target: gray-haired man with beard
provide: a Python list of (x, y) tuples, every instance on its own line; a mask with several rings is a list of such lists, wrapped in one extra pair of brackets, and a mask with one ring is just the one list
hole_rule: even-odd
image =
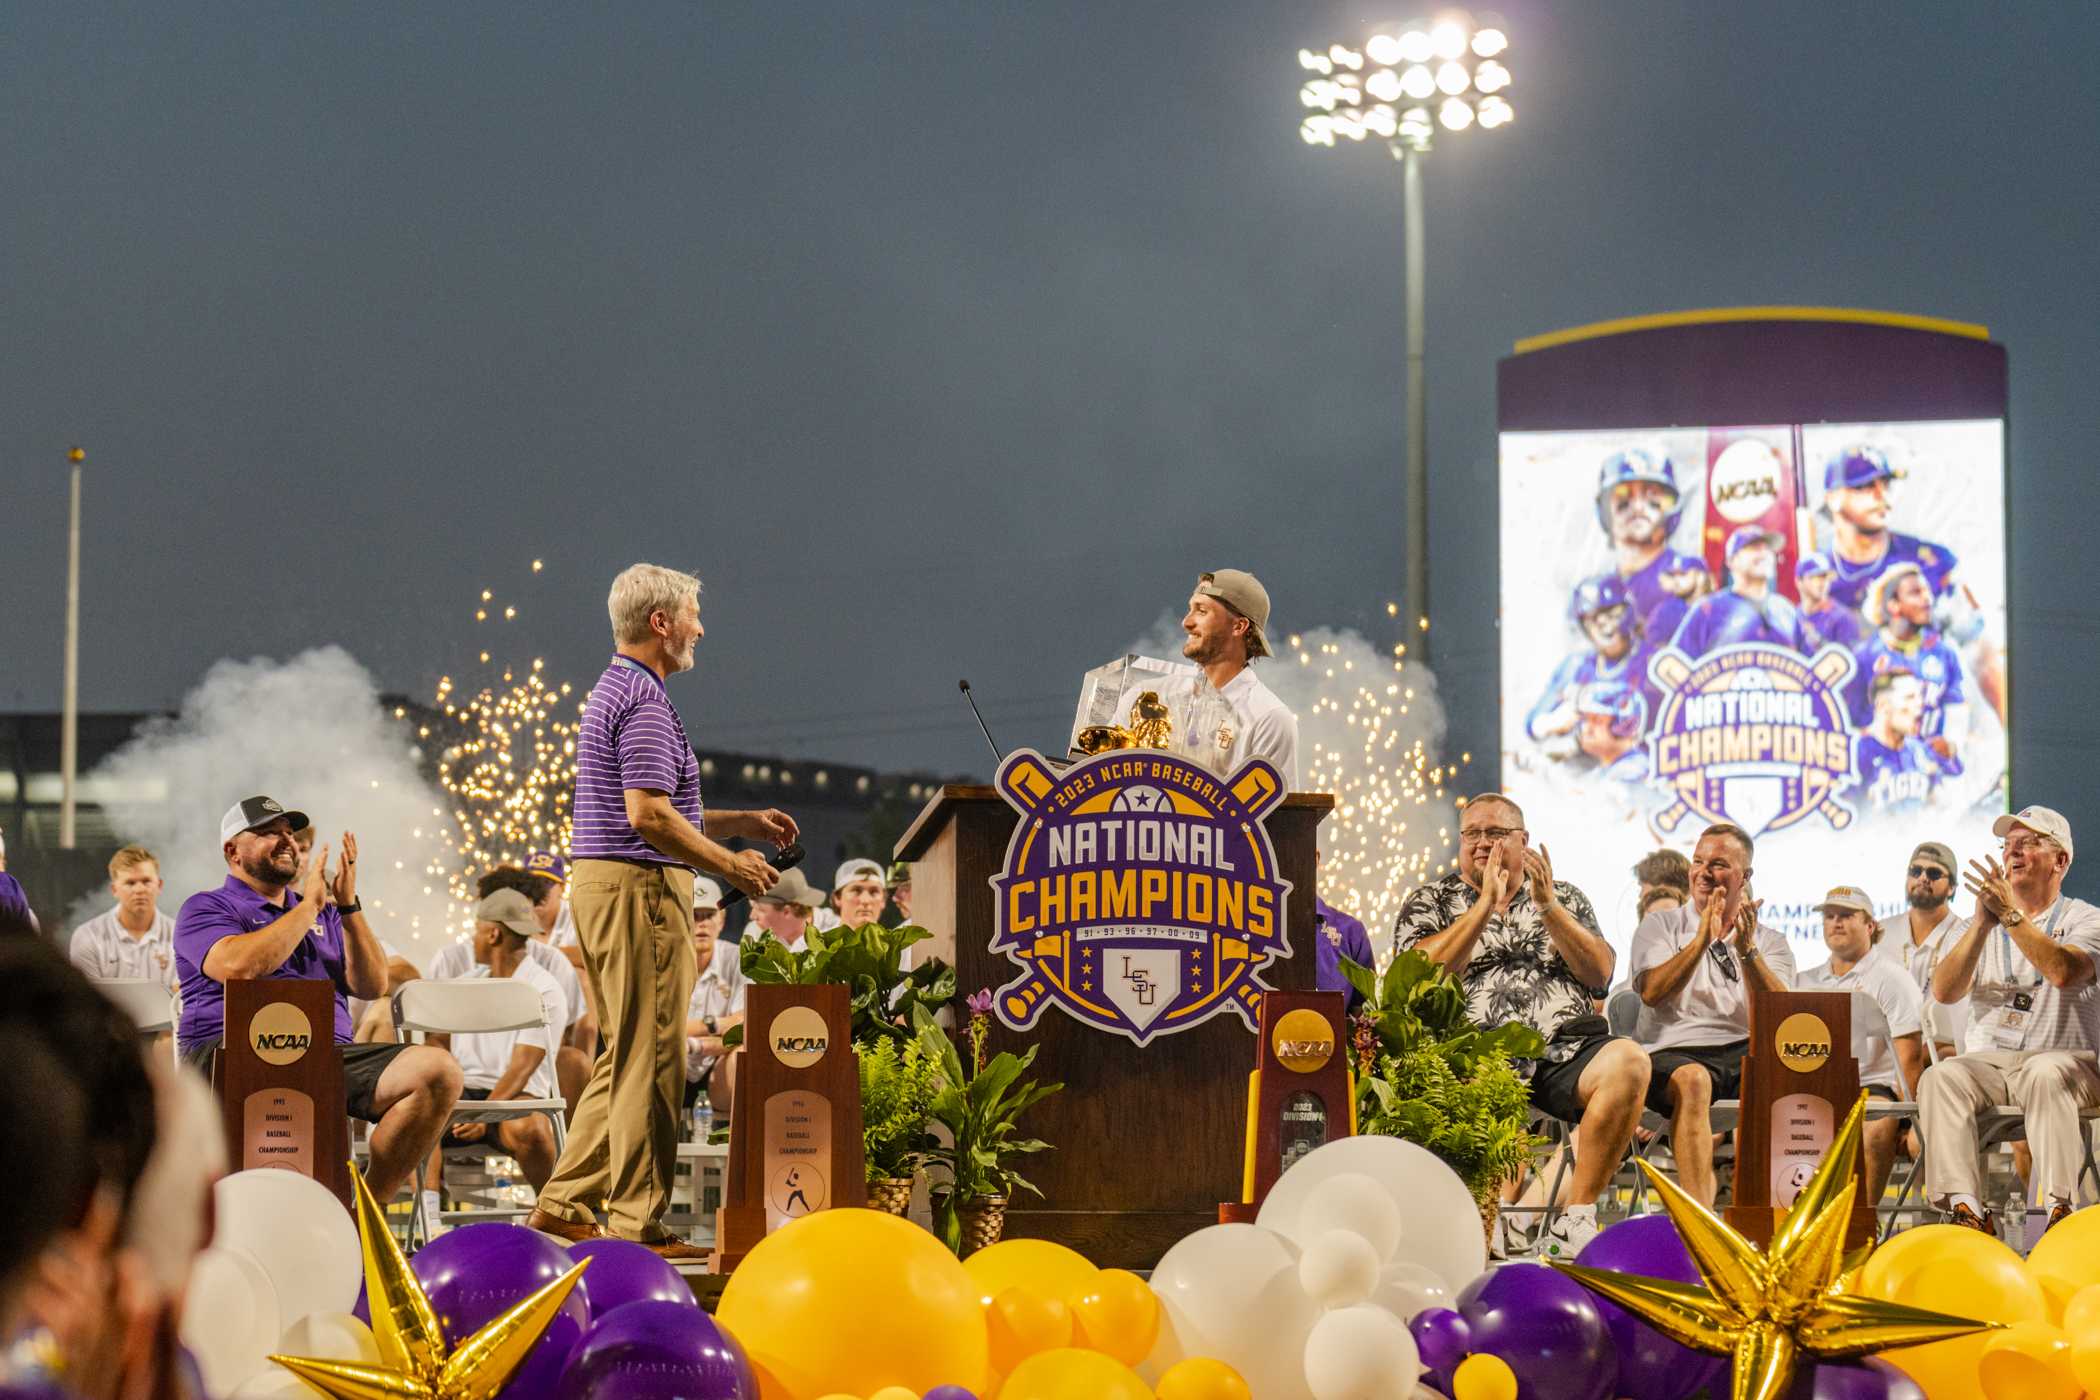
[(1548, 1043), (1529, 1073), (1531, 1103), (1561, 1120), (1581, 1123), (1579, 1150), (1565, 1195), (1569, 1205), (1538, 1245), (1544, 1257), (1571, 1260), (1598, 1231), (1595, 1202), (1620, 1162), (1636, 1128), (1651, 1072), (1649, 1056), (1631, 1039), (1613, 1036), (1592, 1003), (1610, 983), (1616, 958), (1598, 928), (1592, 904), (1579, 888), (1554, 878), (1547, 850), (1530, 846), (1521, 810), (1508, 798), (1491, 792), (1469, 800), (1461, 811), (1458, 870), (1411, 892), (1396, 918), (1395, 949), (1419, 948), (1465, 986), (1471, 1018), (1483, 1026), (1518, 1022), (1536, 1029)]

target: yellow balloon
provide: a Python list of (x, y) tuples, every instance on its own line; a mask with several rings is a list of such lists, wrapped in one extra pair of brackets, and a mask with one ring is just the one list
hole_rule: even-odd
[(2070, 1345), (2069, 1359), (2073, 1372), (2089, 1392), (2100, 1393), (2100, 1284), (2085, 1286), (2070, 1297), (2063, 1311), (2062, 1329)]
[(1162, 1374), (1155, 1388), (1158, 1400), (1252, 1400), (1250, 1388), (1239, 1372), (1225, 1362), (1213, 1358), (1191, 1357), (1177, 1363)]
[(1080, 1344), (1106, 1355), (1133, 1367), (1150, 1354), (1158, 1334), (1162, 1310), (1157, 1295), (1136, 1274), (1120, 1269), (1101, 1269), (1092, 1284), (1070, 1303)]
[(1154, 1393), (1131, 1369), (1098, 1352), (1072, 1348), (1044, 1351), (1021, 1362), (997, 1394), (998, 1400), (1155, 1400)]
[(1082, 1255), (1066, 1247), (1046, 1241), (1031, 1239), (1005, 1240), (972, 1254), (962, 1265), (979, 1288), (981, 1302), (988, 1302), (1008, 1287), (1020, 1287), (1039, 1297), (1067, 1303), (1091, 1284), (1100, 1270)]
[(860, 1400), (860, 1397), (851, 1395), (842, 1392), (838, 1392), (821, 1398), (821, 1400)]
[(1040, 1352), (1071, 1346), (1074, 1330), (1072, 1312), (1062, 1301), (1041, 1298), (1025, 1288), (1011, 1287), (1002, 1290), (985, 1308), (992, 1368), (1003, 1373), (1011, 1372), (1021, 1361)]
[(1453, 1373), (1453, 1400), (1517, 1400), (1518, 1386), (1514, 1372), (1500, 1357), (1485, 1353), (1476, 1353), (1463, 1360)]
[[(1872, 1254), (1861, 1272), (1860, 1291), (1863, 1295), (1978, 1320), (2007, 1324), (2048, 1322), (2048, 1307), (2042, 1289), (2029, 1274), (2018, 1255), (1996, 1239), (1960, 1226), (1926, 1226), (1902, 1233)], [(1906, 1371), (1930, 1396), (1972, 1396), (1977, 1393), (1979, 1360), (1992, 1334), (1987, 1332), (1921, 1346), (1882, 1352), (1882, 1358)]]
[(2069, 1344), (2061, 1330), (2043, 1322), (2026, 1322), (1988, 1336), (1978, 1363), (1978, 1377), (1986, 1400), (2079, 1400), (2085, 1389), (2072, 1367)]
[(988, 1333), (976, 1286), (958, 1261), (935, 1237), (908, 1221), (870, 1210), (841, 1208), (820, 1211), (793, 1221), (760, 1242), (732, 1275), (717, 1307), (717, 1321), (741, 1343), (760, 1375), (763, 1400), (803, 1400), (839, 1392), (857, 1396), (897, 1385), (917, 1395), (944, 1383), (974, 1388), (988, 1375)]
[(2100, 1282), (2100, 1205), (2076, 1211), (2048, 1230), (2029, 1253), (2027, 1263), (2030, 1271), (2039, 1276), (2049, 1276), (2069, 1285), (2069, 1293)]
[(908, 1388), (900, 1386), (891, 1386), (878, 1391), (869, 1396), (866, 1400), (920, 1400), (919, 1395)]

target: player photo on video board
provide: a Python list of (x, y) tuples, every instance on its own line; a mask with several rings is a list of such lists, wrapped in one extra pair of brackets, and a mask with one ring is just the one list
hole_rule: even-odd
[(1628, 915), (1606, 931), (1623, 949), (1631, 930), (1633, 860), (1662, 844), (1688, 851), (1702, 828), (1726, 820), (1757, 839), (1753, 881), (1771, 923), (1820, 948), (1820, 925), (1809, 905), (1834, 883), (1880, 886), (1921, 838), (1949, 840), (1957, 850), (1984, 851), (1992, 818), (2004, 809), (2007, 768), (2003, 422), (1990, 421), (1751, 425), (1643, 431), (1519, 432), (1501, 436), (1502, 759), (1505, 789), (1524, 806), (1528, 827), (1552, 849), (1557, 870)]

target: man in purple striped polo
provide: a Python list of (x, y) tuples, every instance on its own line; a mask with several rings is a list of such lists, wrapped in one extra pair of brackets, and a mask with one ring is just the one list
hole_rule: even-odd
[[(666, 676), (692, 668), (699, 638), (698, 578), (660, 566), (636, 563), (615, 578), (607, 601), (617, 652), (590, 694), (578, 734), (568, 895), (591, 987), (596, 990), (603, 1046), (575, 1110), (564, 1151), (527, 1224), (570, 1241), (609, 1234), (636, 1241), (673, 1260), (705, 1258), (706, 1252), (680, 1241), (661, 1221), (670, 1198), (685, 1070), (685, 1016), (696, 974), (691, 922), (693, 874), (701, 870), (756, 896), (772, 887), (779, 873), (756, 851), (731, 852), (714, 839), (748, 838), (784, 847), (799, 834), (794, 820), (778, 810), (703, 813), (697, 760), (665, 689)], [(602, 1204), (610, 1231), (598, 1228), (594, 1210)]]

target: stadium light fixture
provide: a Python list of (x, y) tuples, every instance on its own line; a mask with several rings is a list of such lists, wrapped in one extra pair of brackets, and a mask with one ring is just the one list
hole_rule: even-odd
[(1428, 559), (1425, 356), (1421, 163), (1438, 131), (1496, 130), (1513, 122), (1508, 30), (1500, 16), (1450, 11), (1413, 23), (1380, 26), (1358, 48), (1337, 41), (1324, 49), (1300, 48), (1297, 57), (1303, 75), (1301, 138), (1308, 145), (1330, 148), (1377, 139), (1402, 166), (1406, 300), (1406, 604), (1419, 629), (1417, 655), (1428, 660)]

